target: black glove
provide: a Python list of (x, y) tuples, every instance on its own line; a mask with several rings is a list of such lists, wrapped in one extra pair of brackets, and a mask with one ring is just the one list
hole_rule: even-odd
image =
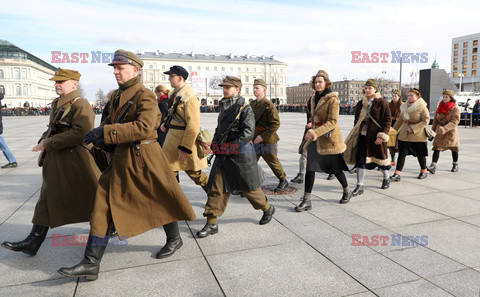
[(96, 141), (104, 138), (104, 127), (102, 126), (98, 126), (100, 127), (95, 128), (86, 134), (83, 141), (86, 144), (93, 143), (91, 142)]
[(98, 140), (97, 140), (93, 142), (95, 146), (99, 148), (108, 153), (112, 153), (114, 151), (115, 147), (115, 145), (107, 145), (104, 140), (103, 138)]

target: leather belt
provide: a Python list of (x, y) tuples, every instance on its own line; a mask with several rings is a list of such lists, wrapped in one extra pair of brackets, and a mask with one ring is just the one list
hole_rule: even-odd
[(169, 124), (168, 129), (183, 130), (186, 130), (186, 126), (185, 126), (170, 125)]

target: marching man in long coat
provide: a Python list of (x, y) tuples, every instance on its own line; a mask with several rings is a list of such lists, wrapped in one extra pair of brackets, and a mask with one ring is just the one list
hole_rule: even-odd
[(171, 256), (183, 244), (179, 233), (177, 220), (195, 220), (195, 215), (191, 206), (176, 180), (173, 172), (157, 141), (157, 129), (160, 124), (161, 114), (154, 94), (141, 83), (139, 72), (144, 62), (133, 53), (118, 49), (111, 64), (114, 68), (114, 73), (119, 87), (112, 96), (109, 116), (101, 126), (90, 131), (84, 139), (85, 143), (94, 142), (97, 146), (109, 148), (114, 147), (111, 156), (110, 165), (101, 175), (96, 195), (95, 207), (92, 214), (90, 235), (83, 260), (78, 264), (69, 268), (64, 267), (59, 270), (60, 274), (70, 277), (84, 276), (90, 280), (98, 279), (99, 265), (114, 226), (120, 239), (129, 238), (163, 225), (167, 236), (167, 244), (156, 254), (157, 259)]
[(18, 242), (4, 242), (1, 246), (14, 251), (21, 252), (31, 255), (35, 255), (44, 241), (49, 229), (69, 224), (89, 221), (94, 206), (95, 194), (100, 174), (99, 170), (92, 156), (86, 148), (81, 145), (85, 134), (94, 127), (94, 113), (88, 101), (82, 98), (77, 88), (81, 74), (74, 70), (60, 68), (50, 80), (55, 81), (55, 91), (60, 97), (53, 100), (49, 128), (41, 137), (39, 142), (31, 151), (41, 152), (43, 156), (42, 175), (43, 180), (39, 199), (36, 205), (32, 221), (33, 225), (31, 232), (25, 240)]

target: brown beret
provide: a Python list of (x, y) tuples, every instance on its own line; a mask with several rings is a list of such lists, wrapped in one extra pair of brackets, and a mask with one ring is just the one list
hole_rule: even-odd
[(260, 85), (265, 87), (266, 88), (267, 88), (267, 84), (266, 83), (263, 79), (259, 78), (258, 78), (256, 79), (255, 79), (253, 84), (254, 86), (256, 85)]
[(373, 79), (368, 79), (365, 84), (365, 86), (371, 86), (375, 88), (377, 90), (378, 90), (378, 86), (376, 81)]
[(112, 66), (120, 64), (130, 64), (137, 67), (142, 68), (143, 66), (143, 62), (137, 55), (132, 52), (127, 51), (120, 49), (116, 51), (115, 51), (113, 59), (109, 66)]
[(233, 76), (226, 76), (222, 83), (218, 85), (222, 87), (225, 86), (231, 86), (236, 87), (240, 89), (242, 88), (242, 84), (241, 79), (238, 78)]
[(392, 94), (395, 95), (395, 94), (399, 96), (400, 98), (401, 96), (401, 91), (398, 89), (394, 89), (396, 90), (393, 90)]
[(79, 81), (81, 75), (78, 71), (74, 70), (58, 68), (59, 70), (55, 72), (55, 75), (51, 78), (48, 80), (55, 81), (64, 81), (72, 79), (73, 80)]
[(323, 77), (329, 80), (329, 76), (327, 72), (323, 70), (319, 70), (315, 76), (316, 77)]
[(455, 94), (452, 90), (451, 90), (445, 89), (447, 90), (444, 90), (442, 95), (447, 95), (451, 97), (452, 98), (454, 98)]

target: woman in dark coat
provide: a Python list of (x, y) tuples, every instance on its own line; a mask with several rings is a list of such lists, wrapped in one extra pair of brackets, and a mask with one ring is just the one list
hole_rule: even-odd
[(390, 184), (388, 171), (391, 165), (387, 150), (388, 134), (391, 124), (391, 114), (387, 103), (378, 92), (378, 87), (375, 80), (370, 79), (366, 82), (364, 91), (366, 96), (363, 100), (358, 102), (355, 115), (354, 126), (346, 140), (347, 148), (345, 155), (348, 164), (354, 164), (357, 169), (357, 185), (352, 193), (353, 197), (364, 193), (363, 184), (366, 169), (379, 168), (382, 172), (383, 176), (382, 189), (388, 189)]
[[(163, 122), (167, 116), (169, 109), (169, 96), (171, 91), (167, 89), (164, 85), (158, 85), (155, 89), (155, 94), (158, 100), (158, 104), (161, 114), (161, 121)], [(162, 132), (160, 128), (160, 126), (157, 130), (158, 137), (157, 140), (159, 143), (162, 148), (165, 140), (167, 132)]]
[(338, 93), (330, 90), (332, 83), (329, 79), (328, 73), (320, 69), (317, 74), (312, 77), (311, 87), (315, 90), (315, 94), (310, 98), (311, 116), (307, 125), (309, 129), (305, 135), (305, 139), (307, 142), (304, 147), (307, 151), (307, 164), (305, 180), (305, 192), (301, 203), (294, 209), (299, 212), (312, 209), (311, 200), (311, 194), (315, 179), (315, 172), (321, 172), (330, 174), (334, 174), (341, 184), (343, 189), (343, 193), (340, 203), (348, 203), (351, 197), (351, 195), (346, 177), (343, 171), (348, 171), (348, 167), (343, 157), (343, 153), (346, 148), (338, 122), (339, 112), (339, 106)]

